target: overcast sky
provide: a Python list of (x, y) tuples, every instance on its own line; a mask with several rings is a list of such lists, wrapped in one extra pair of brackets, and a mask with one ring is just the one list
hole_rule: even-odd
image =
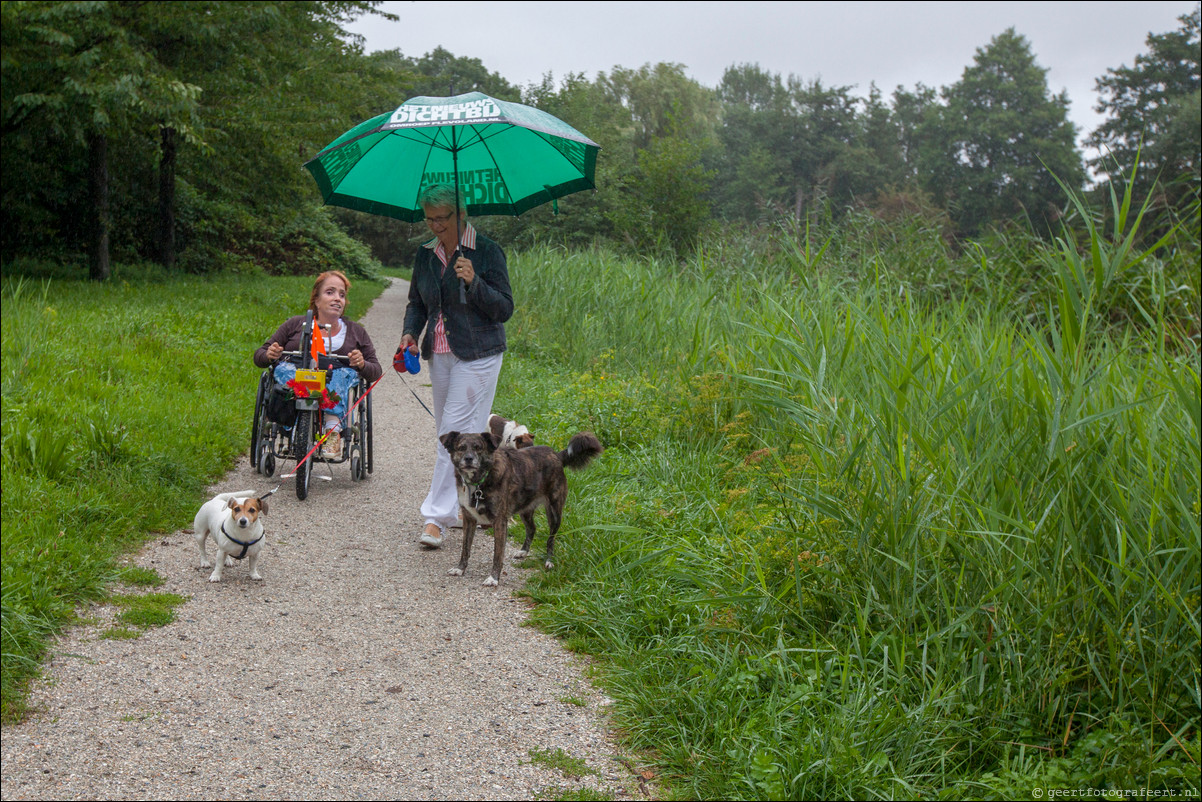
[(518, 86), (539, 82), (550, 71), (557, 81), (570, 72), (584, 73), (590, 80), (616, 66), (631, 68), (662, 62), (682, 63), (690, 76), (705, 86), (715, 87), (731, 64), (754, 63), (783, 77), (793, 74), (805, 80), (820, 78), (826, 86), (850, 86), (863, 97), (874, 81), (887, 98), (898, 85), (911, 89), (919, 83), (938, 88), (957, 82), (979, 49), (1010, 26), (1028, 39), (1039, 65), (1048, 69), (1048, 86), (1054, 94), (1066, 89), (1072, 101), (1070, 115), (1083, 138), (1100, 123), (1094, 82), (1110, 68), (1133, 64), (1135, 55), (1146, 52), (1147, 33), (1163, 33), (1180, 28), (1179, 17), (1196, 7), (1192, 0), (1134, 2), (410, 2), (384, 2), (382, 8), (401, 17), (398, 22), (385, 22), (372, 15), (354, 22), (348, 29), (364, 36), (367, 51), (398, 49), (406, 56), (420, 56), (440, 45), (457, 56), (479, 58), (486, 68)]

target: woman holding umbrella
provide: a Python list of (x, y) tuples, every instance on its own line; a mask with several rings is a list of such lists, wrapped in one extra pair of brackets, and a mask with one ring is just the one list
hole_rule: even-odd
[[(419, 249), (415, 261), (400, 347), (417, 355), (420, 336), (420, 356), (429, 363), (436, 427), (439, 436), (451, 431), (476, 432), (486, 431), (506, 344), (504, 324), (513, 314), (513, 304), (504, 252), (495, 242), (475, 230), (465, 219), (465, 211), (454, 187), (440, 184), (425, 188), (418, 199), (434, 238)], [(419, 543), (430, 548), (441, 548), (446, 528), (457, 522), (459, 506), (453, 468), (448, 454), (439, 442), (429, 493), (420, 507), (425, 524)]]

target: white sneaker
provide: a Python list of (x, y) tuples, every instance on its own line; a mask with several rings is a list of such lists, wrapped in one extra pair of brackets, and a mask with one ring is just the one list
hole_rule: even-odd
[(330, 459), (340, 459), (342, 455), (341, 441), (340, 434), (337, 430), (329, 430), (328, 434), (321, 448), (321, 454), (323, 458)]
[(438, 534), (434, 535), (424, 530), (418, 542), (423, 546), (434, 549), (440, 548), (444, 539), (444, 532), (440, 529)]

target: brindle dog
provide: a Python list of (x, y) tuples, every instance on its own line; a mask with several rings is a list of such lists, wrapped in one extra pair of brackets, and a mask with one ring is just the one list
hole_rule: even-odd
[(462, 576), (466, 569), (477, 524), (494, 527), (494, 556), (491, 574), (482, 584), (495, 587), (499, 582), (507, 537), (508, 522), (515, 513), (521, 517), (526, 529), (526, 537), (522, 549), (514, 555), (520, 560), (528, 554), (535, 532), (533, 514), (540, 507), (545, 507), (549, 530), (544, 568), (551, 569), (555, 536), (560, 526), (567, 495), (567, 484), (564, 468), (582, 469), (605, 449), (593, 433), (579, 433), (572, 438), (567, 448), (558, 452), (548, 446), (533, 446), (521, 449), (500, 448), (500, 438), (490, 432), (466, 434), (453, 431), (440, 436), (440, 441), (449, 454), (454, 467), (463, 524), (463, 548), (458, 566), (447, 571), (450, 575)]

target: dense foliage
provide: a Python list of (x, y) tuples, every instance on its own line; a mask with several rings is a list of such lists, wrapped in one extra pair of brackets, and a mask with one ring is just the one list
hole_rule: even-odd
[[(1058, 181), (1079, 190), (1086, 175), (1064, 94), (1053, 94), (1028, 40), (1011, 28), (980, 48), (958, 82), (946, 87), (897, 87), (887, 99), (874, 85), (863, 99), (849, 87), (767, 72), (755, 64), (732, 64), (716, 88), (699, 85), (677, 63), (615, 68), (592, 79), (570, 74), (518, 88), (474, 58), (438, 48), (421, 56), (389, 51), (367, 54), (342, 26), (362, 14), (380, 14), (376, 2), (175, 2), (16, 0), (3, 4), (3, 181), (0, 224), (4, 261), (23, 256), (56, 260), (104, 279), (110, 259), (155, 261), (171, 269), (200, 273), (220, 269), (308, 272), (336, 263), (361, 274), (373, 272), (377, 261), (406, 265), (424, 228), (324, 207), (301, 164), (347, 128), (416, 95), (480, 91), (538, 106), (568, 121), (602, 145), (596, 190), (522, 216), (490, 223), (492, 231), (510, 244), (601, 242), (684, 258), (722, 221), (800, 220), (816, 209), (922, 212), (950, 238), (965, 239), (1019, 221), (1051, 236), (1064, 209)], [(1165, 189), (1155, 208), (1178, 215), (1198, 198), (1198, 9), (1176, 31), (1148, 36), (1149, 52), (1099, 78), (1100, 108), (1110, 116), (1090, 140), (1108, 151), (1098, 167), (1111, 176), (1128, 174), (1138, 159)]]
[(1202, 168), (1202, 108), (1199, 101), (1202, 96), (1202, 39), (1200, 35), (1202, 12), (1197, 6), (1193, 12), (1180, 18), (1182, 26), (1179, 30), (1161, 34), (1148, 34), (1148, 52), (1136, 56), (1133, 67), (1124, 66), (1111, 70), (1096, 82), (1100, 97), (1097, 110), (1109, 116), (1090, 137), (1091, 144), (1102, 149), (1104, 154), (1094, 166), (1108, 175), (1120, 175), (1137, 163), (1145, 177), (1141, 192), (1146, 192), (1150, 181), (1158, 178), (1171, 203), (1192, 193), (1195, 197)]

